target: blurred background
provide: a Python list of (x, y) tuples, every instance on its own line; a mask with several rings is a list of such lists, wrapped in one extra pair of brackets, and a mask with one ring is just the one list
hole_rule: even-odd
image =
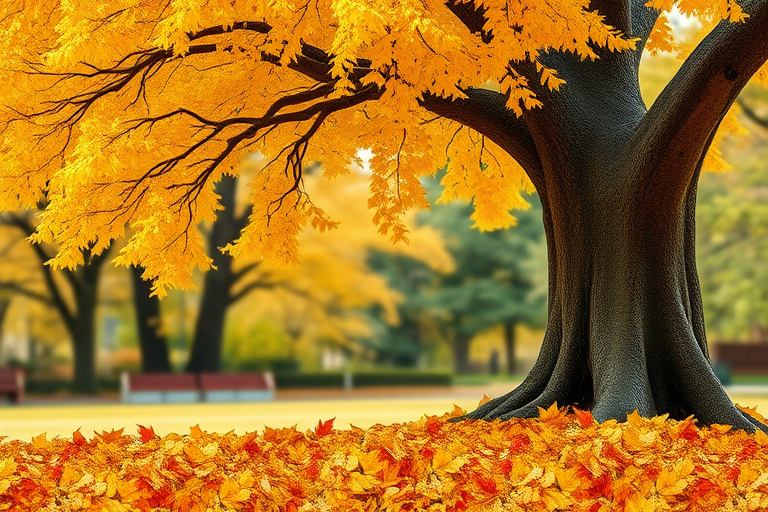
[[(216, 250), (235, 239), (247, 216), (247, 182), (260, 163), (254, 156), (239, 178), (227, 177), (216, 186), (225, 208), (214, 225), (202, 227), (217, 270), (197, 276), (197, 290), (172, 292), (162, 301), (150, 296), (149, 284), (141, 280), (141, 269), (115, 268), (110, 262), (121, 248), (117, 243), (105, 254), (86, 258), (89, 264), (73, 271), (52, 270), (44, 264), (57, 248), (31, 245), (26, 240), (35, 228), (36, 211), (0, 215), (0, 366), (24, 369), (27, 397), (96, 394), (118, 400), (121, 372), (235, 372), (272, 371), (279, 390), (391, 386), (466, 386), (520, 381), (536, 359), (546, 319), (546, 251), (538, 197), (530, 196), (531, 209), (517, 212), (518, 225), (506, 231), (482, 232), (472, 228), (471, 204), (434, 204), (441, 191), (441, 171), (423, 181), (433, 208), (410, 216), (410, 244), (392, 244), (375, 231), (367, 205), (367, 176), (364, 168), (329, 181), (321, 177), (321, 164), (308, 171), (307, 187), (312, 199), (342, 224), (335, 231), (323, 233), (307, 228), (301, 236), (302, 265), (286, 269), (265, 269), (258, 261), (234, 260)], [(718, 146), (731, 171), (702, 175), (697, 213), (698, 261), (708, 334), (718, 373), (725, 383), (768, 384), (768, 92), (747, 87), (735, 112), (748, 133), (729, 134)], [(641, 71), (643, 94), (649, 105), (681, 63), (675, 56), (646, 54)], [(677, 22), (680, 33), (694, 30), (693, 24)]]

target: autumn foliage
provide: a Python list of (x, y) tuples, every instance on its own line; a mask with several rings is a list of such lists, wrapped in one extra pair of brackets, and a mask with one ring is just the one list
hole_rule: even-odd
[[(86, 438), (77, 430), (70, 439), (34, 437), (31, 442), (11, 441), (0, 444), (0, 510), (185, 511), (226, 510), (298, 512), (303, 511), (353, 511), (576, 510), (580, 511), (723, 510), (767, 510), (768, 498), (768, 435), (760, 431), (753, 435), (721, 425), (698, 429), (693, 418), (675, 422), (662, 416), (646, 420), (634, 412), (624, 424), (611, 420), (598, 424), (586, 410), (552, 407), (533, 420), (486, 421), (451, 423), (446, 420), (464, 413), (457, 406), (451, 414), (408, 423), (336, 430), (331, 419), (304, 433), (290, 427), (243, 435), (208, 433), (194, 426), (189, 435), (170, 434), (160, 439), (151, 428), (140, 426), (138, 436), (123, 435), (123, 429)], [(760, 420), (766, 421), (752, 409), (742, 409)]]

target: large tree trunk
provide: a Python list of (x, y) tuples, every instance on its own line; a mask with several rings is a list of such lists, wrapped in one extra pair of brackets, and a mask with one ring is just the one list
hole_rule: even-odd
[(232, 256), (223, 253), (218, 249), (234, 241), (239, 233), (239, 224), (234, 212), (235, 206), (236, 178), (229, 176), (223, 176), (216, 186), (216, 192), (219, 196), (223, 209), (217, 211), (216, 219), (209, 236), (209, 248), (215, 269), (206, 273), (203, 294), (197, 318), (190, 359), (187, 366), (187, 371), (194, 372), (208, 371), (213, 372), (221, 372), (223, 340), (226, 313), (231, 301), (231, 289), (233, 281)]
[[(550, 54), (546, 62), (559, 70), (568, 83), (560, 93), (539, 91), (545, 107), (524, 114), (541, 167), (528, 169), (541, 199), (548, 247), (550, 277), (547, 327), (539, 358), (521, 386), (470, 413), (469, 418), (537, 417), (539, 407), (573, 404), (590, 409), (598, 422), (613, 418), (623, 422), (634, 409), (646, 417), (668, 413), (675, 420), (693, 414), (705, 424), (721, 423), (753, 431), (756, 422), (736, 408), (714, 374), (708, 354), (694, 250), (696, 186), (704, 157), (717, 128), (704, 126), (709, 111), (694, 106), (685, 119), (673, 117), (656, 105), (675, 99), (663, 95), (646, 114), (637, 83), (637, 66), (632, 55), (608, 55), (596, 62), (577, 62), (571, 55)], [(719, 78), (726, 88), (731, 77)], [(692, 107), (672, 104), (669, 109)]]
[(158, 296), (151, 296), (151, 283), (141, 278), (143, 268), (134, 266), (130, 268), (133, 291), (133, 300), (136, 314), (141, 356), (142, 373), (163, 372), (172, 372), (166, 338), (161, 333), (161, 315), (160, 302)]

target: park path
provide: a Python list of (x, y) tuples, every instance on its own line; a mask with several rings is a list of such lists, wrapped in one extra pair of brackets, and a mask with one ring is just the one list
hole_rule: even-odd
[[(190, 427), (199, 424), (203, 430), (224, 433), (234, 430), (238, 434), (262, 430), (266, 425), (275, 428), (295, 425), (302, 430), (314, 427), (319, 420), (334, 418), (336, 428), (348, 428), (350, 424), (364, 429), (378, 423), (390, 424), (417, 420), (424, 415), (439, 415), (452, 410), (454, 403), (467, 410), (472, 410), (484, 394), (497, 397), (512, 388), (509, 383), (482, 386), (458, 386), (450, 388), (378, 388), (350, 390), (288, 390), (279, 392), (274, 402), (134, 405), (96, 399), (75, 401), (69, 400), (33, 400), (22, 406), (0, 406), (0, 436), (29, 441), (31, 437), (46, 432), (49, 438), (56, 436), (68, 437), (79, 428), (88, 439), (97, 431), (125, 428), (125, 433), (136, 434), (138, 424), (152, 427), (161, 436), (171, 432), (188, 433)], [(732, 398), (739, 404), (758, 408), (758, 412), (768, 416), (768, 389), (741, 389), (739, 394), (731, 393)]]

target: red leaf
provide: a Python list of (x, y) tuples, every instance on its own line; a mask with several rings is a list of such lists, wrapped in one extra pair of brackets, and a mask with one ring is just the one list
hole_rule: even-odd
[(298, 512), (298, 508), (294, 500), (291, 500), (286, 503), (285, 510), (285, 512)]
[(594, 420), (591, 411), (587, 411), (583, 410), (573, 407), (572, 409), (577, 418), (578, 422), (582, 428), (587, 428), (592, 424)]
[(442, 425), (439, 419), (435, 416), (430, 416), (426, 422), (425, 429), (429, 434), (434, 436), (440, 432)]
[(333, 429), (333, 425), (335, 417), (325, 422), (318, 420), (318, 424), (315, 428), (315, 432), (318, 437), (322, 437), (331, 433)]
[(74, 432), (73, 433), (73, 443), (78, 446), (82, 446), (88, 443), (84, 436), (80, 433), (80, 429), (79, 429)]
[(148, 428), (137, 424), (138, 428), (139, 435), (141, 435), (142, 443), (146, 443), (154, 438), (158, 437), (151, 426)]
[(485, 492), (491, 494), (497, 494), (497, 486), (495, 480), (489, 477), (486, 477), (482, 475), (476, 475), (475, 480), (478, 486)]

